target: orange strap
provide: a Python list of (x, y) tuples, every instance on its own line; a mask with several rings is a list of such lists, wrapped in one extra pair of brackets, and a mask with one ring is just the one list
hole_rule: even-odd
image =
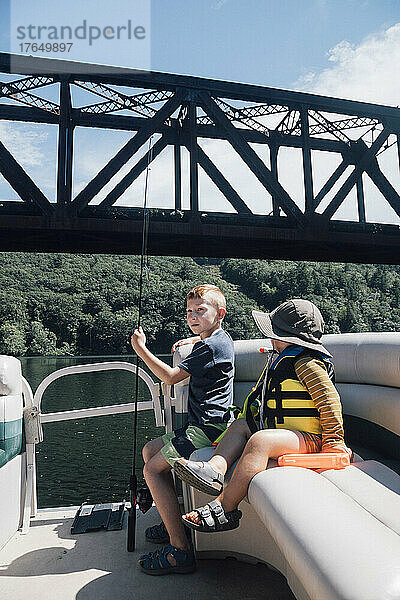
[(350, 465), (350, 457), (348, 453), (344, 452), (331, 453), (329, 452), (317, 452), (319, 453), (299, 454), (288, 454), (278, 457), (278, 466), (294, 466), (315, 469), (341, 469)]

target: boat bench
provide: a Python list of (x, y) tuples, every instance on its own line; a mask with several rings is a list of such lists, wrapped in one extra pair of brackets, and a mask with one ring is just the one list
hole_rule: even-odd
[[(233, 556), (254, 562), (261, 561), (279, 570), (285, 577), (297, 600), (387, 600), (400, 599), (400, 476), (379, 461), (359, 459), (344, 470), (327, 470), (321, 473), (296, 467), (277, 467), (275, 461), (270, 461), (267, 469), (254, 477), (250, 484), (247, 499), (240, 504), (243, 516), (238, 530), (213, 534), (195, 534), (195, 547), (199, 557)], [(400, 334), (382, 334), (349, 334), (324, 336), (324, 343), (334, 355), (338, 385), (341, 395), (344, 412), (386, 428), (391, 435), (400, 436)], [(242, 401), (261, 370), (266, 357), (258, 352), (259, 346), (268, 347), (266, 339), (235, 342), (236, 372), (234, 388), (236, 405)], [(208, 496), (185, 485), (184, 490), (185, 509), (189, 510), (210, 500)], [(205, 448), (193, 454), (192, 459), (207, 460), (213, 454), (213, 448)], [(176, 388), (177, 410), (181, 409), (180, 400), (186, 396), (187, 381)], [(187, 348), (183, 347), (180, 352), (187, 354)]]

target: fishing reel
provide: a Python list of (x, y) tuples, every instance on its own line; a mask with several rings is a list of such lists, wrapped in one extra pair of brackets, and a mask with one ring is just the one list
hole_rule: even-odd
[(147, 485), (145, 485), (139, 489), (137, 493), (137, 505), (139, 509), (142, 513), (146, 513), (152, 506), (153, 500), (151, 493)]

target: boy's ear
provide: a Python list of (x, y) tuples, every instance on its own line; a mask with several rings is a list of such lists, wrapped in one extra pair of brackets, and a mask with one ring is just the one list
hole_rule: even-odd
[(222, 307), (220, 307), (218, 311), (218, 318), (221, 320), (225, 317), (226, 313), (226, 309)]

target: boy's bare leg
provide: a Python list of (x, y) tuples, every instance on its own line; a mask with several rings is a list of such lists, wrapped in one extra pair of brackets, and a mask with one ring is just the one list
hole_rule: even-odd
[[(249, 484), (252, 478), (258, 473), (265, 470), (268, 462), (268, 458), (276, 458), (281, 455), (287, 453), (305, 453), (306, 449), (303, 437), (295, 431), (280, 429), (268, 429), (259, 431), (251, 436), (237, 465), (230, 481), (219, 496), (215, 500), (221, 504), (226, 512), (236, 509), (241, 500), (246, 496)], [(199, 523), (200, 521), (196, 511), (187, 514), (193, 522)]]
[(181, 518), (181, 513), (173, 482), (170, 465), (164, 458), (160, 452), (159, 452), (147, 461), (143, 471), (146, 482), (150, 490), (159, 513), (165, 525), (170, 537), (170, 543), (177, 548), (185, 549), (189, 549), (189, 544)]
[(219, 443), (213, 455), (208, 462), (212, 466), (214, 470), (224, 475), (233, 463), (241, 454), (251, 434), (248, 426), (246, 420), (241, 418), (233, 422)]
[[(143, 459), (145, 464), (154, 456), (158, 453), (165, 444), (160, 436), (146, 443), (142, 450)], [(172, 473), (170, 470), (169, 475), (171, 487), (175, 485), (173, 480)], [(165, 477), (168, 477), (167, 473)]]
[(209, 461), (209, 462), (214, 469), (224, 475), (233, 463), (241, 454), (251, 434), (250, 430), (245, 419), (241, 418), (233, 422), (219, 443), (214, 454)]
[(142, 450), (142, 455), (145, 464), (154, 456), (158, 453), (165, 444), (162, 440), (162, 436), (149, 441), (145, 444)]

